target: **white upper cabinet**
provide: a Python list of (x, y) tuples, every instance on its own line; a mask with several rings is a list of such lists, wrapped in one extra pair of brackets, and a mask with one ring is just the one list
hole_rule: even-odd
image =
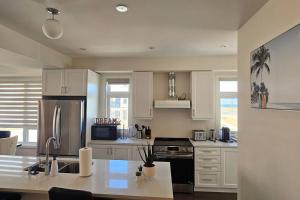
[(87, 75), (88, 70), (84, 69), (46, 69), (44, 70), (43, 71), (43, 95), (48, 96), (86, 96), (87, 94), (87, 79), (88, 73)]
[(42, 83), (43, 83), (42, 87), (42, 91), (43, 95), (47, 95), (51, 96), (62, 95), (63, 93), (64, 87), (63, 89), (64, 81), (64, 70), (43, 70), (42, 77)]
[(211, 71), (194, 71), (192, 72), (191, 73), (191, 92), (192, 108), (191, 112), (193, 121), (194, 120), (207, 120), (213, 118), (213, 108), (214, 102), (213, 98), (214, 88), (214, 79), (213, 72)]
[(134, 72), (133, 75), (133, 117), (137, 119), (152, 119), (153, 115), (153, 72)]
[(83, 69), (66, 69), (64, 73), (65, 83), (66, 91), (66, 95), (71, 96), (86, 96), (87, 92), (87, 70)]

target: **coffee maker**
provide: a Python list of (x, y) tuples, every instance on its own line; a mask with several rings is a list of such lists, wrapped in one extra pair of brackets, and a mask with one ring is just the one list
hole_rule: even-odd
[(229, 142), (230, 140), (230, 129), (227, 127), (222, 127), (221, 131), (220, 132), (220, 140), (224, 142)]

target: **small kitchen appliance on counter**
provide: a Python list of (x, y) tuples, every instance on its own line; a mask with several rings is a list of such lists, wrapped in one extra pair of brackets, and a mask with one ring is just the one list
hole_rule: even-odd
[(203, 141), (207, 140), (207, 133), (203, 130), (193, 130), (193, 140), (196, 141)]
[(230, 141), (231, 137), (230, 139), (230, 129), (227, 127), (222, 127), (222, 129), (220, 131), (220, 138), (219, 139), (224, 142), (226, 142)]
[[(95, 121), (94, 125), (91, 128), (91, 139), (94, 140), (117, 140), (119, 135), (118, 134), (118, 127), (120, 124), (120, 120), (116, 118), (96, 118)], [(124, 130), (123, 131), (124, 133)]]
[(117, 126), (119, 125), (107, 124), (108, 125), (102, 124), (95, 124), (92, 126), (91, 135), (91, 139), (94, 140), (116, 140), (118, 139), (118, 135)]

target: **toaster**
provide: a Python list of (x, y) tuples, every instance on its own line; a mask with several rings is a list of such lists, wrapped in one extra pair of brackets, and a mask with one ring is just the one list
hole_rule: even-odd
[(193, 140), (196, 141), (203, 141), (207, 140), (207, 135), (205, 131), (203, 130), (193, 130)]

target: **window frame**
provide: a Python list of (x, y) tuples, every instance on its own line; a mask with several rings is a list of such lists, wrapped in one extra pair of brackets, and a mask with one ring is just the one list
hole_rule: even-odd
[[(220, 98), (237, 98), (239, 101), (238, 96), (238, 91), (236, 92), (220, 92), (220, 81), (236, 81), (238, 82), (237, 72), (226, 72), (221, 73), (217, 73), (215, 77), (216, 93), (215, 97), (216, 95), (215, 105), (216, 103), (215, 124), (216, 130), (219, 130), (221, 127), (221, 113), (220, 102)], [(234, 135), (237, 135), (238, 131), (238, 130), (236, 131), (232, 131), (230, 132)]]
[[(101, 77), (100, 84), (101, 85), (100, 90), (100, 104), (99, 109), (100, 107), (100, 117), (108, 117), (109, 115), (109, 103), (108, 99), (111, 97), (116, 97), (116, 95), (124, 95), (124, 93), (129, 94), (125, 96), (128, 97), (128, 128), (132, 123), (132, 88), (132, 77), (131, 73), (109, 73), (105, 72), (107, 73), (100, 73)], [(128, 79), (129, 81), (129, 92), (114, 92), (113, 91), (114, 95), (107, 94), (107, 83), (109, 79)]]
[(108, 82), (106, 82), (106, 86), (105, 86), (106, 88), (106, 116), (109, 117), (110, 115), (111, 110), (110, 103), (110, 98), (128, 98), (128, 125), (126, 126), (129, 126), (129, 112), (130, 106), (129, 108), (130, 96), (130, 82), (128, 83), (129, 85), (129, 91), (127, 92), (111, 92), (107, 90), (107, 89), (109, 86)]

